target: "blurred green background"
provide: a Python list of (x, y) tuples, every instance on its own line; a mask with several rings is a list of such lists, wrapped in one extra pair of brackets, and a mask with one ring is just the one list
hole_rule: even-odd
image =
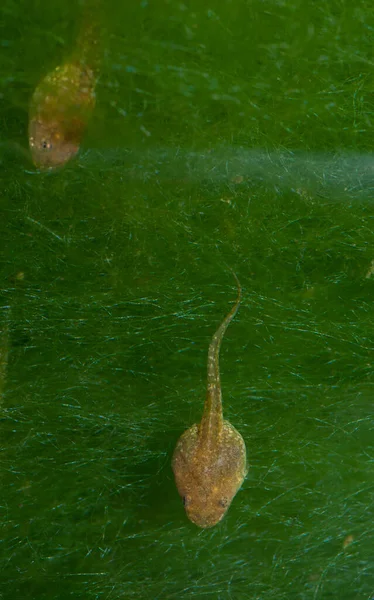
[[(0, 589), (2, 599), (171, 599), (190, 598), (235, 599), (368, 600), (374, 598), (374, 549), (373, 336), (374, 249), (373, 218), (374, 7), (366, 0), (332, 0), (327, 2), (239, 0), (178, 2), (171, 0), (113, 1), (96, 7), (102, 26), (102, 61), (96, 109), (78, 158), (59, 171), (39, 174), (30, 162), (27, 143), (28, 104), (36, 84), (47, 73), (73, 52), (83, 8), (77, 1), (4, 0), (1, 7), (0, 111), (0, 216), (3, 343), (10, 349), (1, 413), (1, 482)], [(250, 472), (222, 524), (203, 532), (187, 521), (172, 476), (170, 460), (178, 436), (200, 417), (205, 394), (207, 349), (212, 335), (236, 297), (235, 283), (228, 266), (236, 271), (244, 290), (243, 303), (224, 340), (221, 355), (224, 413), (246, 440)]]

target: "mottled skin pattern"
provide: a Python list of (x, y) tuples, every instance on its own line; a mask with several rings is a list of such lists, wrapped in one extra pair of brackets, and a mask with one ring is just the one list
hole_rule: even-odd
[(75, 55), (70, 62), (56, 68), (44, 78), (36, 88), (31, 101), (29, 121), (29, 144), (34, 165), (42, 169), (50, 169), (64, 165), (69, 160), (78, 152), (84, 132), (95, 105), (95, 88), (97, 77), (95, 70), (88, 64), (87, 57), (92, 54), (91, 47), (95, 47), (96, 41), (91, 36), (93, 28), (86, 28), (80, 37)]
[(182, 498), (188, 518), (199, 527), (206, 528), (214, 526), (222, 519), (247, 474), (245, 442), (239, 432), (227, 421), (223, 419), (221, 389), (219, 367), (219, 354), (221, 342), (228, 325), (237, 312), (241, 297), (241, 289), (238, 281), (238, 298), (234, 306), (213, 336), (208, 353), (208, 371), (207, 394), (201, 423), (191, 426), (180, 438), (175, 449), (172, 461), (172, 465), (178, 491)]

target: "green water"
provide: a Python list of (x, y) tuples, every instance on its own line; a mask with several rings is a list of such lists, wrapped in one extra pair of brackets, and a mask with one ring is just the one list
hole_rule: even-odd
[[(0, 590), (2, 599), (139, 599), (370, 600), (374, 595), (374, 453), (372, 407), (373, 385), (374, 281), (369, 272), (374, 255), (373, 154), (374, 67), (373, 48), (374, 8), (367, 0), (316, 2), (291, 1), (148, 2), (106, 3), (102, 16), (102, 73), (97, 89), (97, 106), (78, 158), (60, 171), (38, 174), (27, 156), (28, 103), (37, 82), (72, 51), (81, 9), (79, 3), (3, 0), (0, 77), (1, 146), (0, 153), (1, 316), (9, 329), (9, 361), (1, 414), (1, 472)], [(236, 297), (235, 282), (228, 268), (235, 269), (243, 287), (243, 303), (224, 340), (220, 358), (225, 416), (245, 437), (250, 472), (222, 524), (203, 532), (187, 521), (173, 481), (170, 460), (177, 438), (200, 417), (205, 393), (207, 351), (211, 336)]]

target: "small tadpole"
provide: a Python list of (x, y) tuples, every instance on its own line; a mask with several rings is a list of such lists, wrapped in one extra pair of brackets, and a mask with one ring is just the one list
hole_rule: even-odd
[(247, 474), (246, 450), (245, 443), (240, 433), (227, 421), (223, 419), (219, 361), (220, 346), (227, 327), (236, 314), (241, 301), (241, 285), (235, 273), (233, 273), (237, 283), (238, 295), (236, 302), (213, 336), (209, 347), (208, 356), (207, 393), (202, 418), (200, 424), (195, 424), (182, 434), (177, 443), (172, 460), (172, 466), (178, 491), (183, 501), (188, 518), (199, 527), (204, 528), (212, 527), (223, 518)]
[(79, 149), (86, 129), (94, 109), (96, 100), (95, 89), (98, 77), (98, 39), (99, 31), (97, 15), (93, 15), (97, 5), (97, 0), (92, 0), (87, 4), (80, 32), (78, 36), (74, 51), (69, 59), (46, 75), (37, 86), (33, 94), (30, 105), (28, 135), (32, 159), (36, 167), (40, 169), (52, 169), (62, 166), (75, 156)]

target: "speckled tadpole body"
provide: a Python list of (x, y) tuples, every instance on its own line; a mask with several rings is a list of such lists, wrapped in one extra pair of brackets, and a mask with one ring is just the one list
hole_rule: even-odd
[(199, 527), (206, 528), (214, 526), (223, 518), (247, 473), (245, 442), (239, 432), (227, 421), (223, 419), (221, 387), (219, 368), (219, 355), (222, 339), (229, 324), (238, 310), (241, 298), (241, 289), (238, 279), (238, 297), (235, 304), (212, 338), (209, 349), (208, 356), (207, 394), (201, 422), (192, 426), (179, 439), (173, 455), (172, 465), (178, 491), (183, 501), (188, 518)]
[(69, 160), (78, 152), (86, 127), (95, 105), (95, 87), (97, 79), (97, 28), (90, 25), (84, 27), (79, 35), (75, 51), (71, 59), (48, 74), (35, 89), (30, 106), (29, 127), (29, 144), (34, 165), (42, 169), (50, 169), (64, 165)]

